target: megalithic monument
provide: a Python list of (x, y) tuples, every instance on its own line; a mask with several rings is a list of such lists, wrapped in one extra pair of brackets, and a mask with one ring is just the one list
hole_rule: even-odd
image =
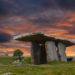
[[(71, 42), (71, 41), (59, 38), (45, 34), (41, 32), (31, 32), (33, 33), (28, 33), (19, 35), (14, 37), (14, 39), (19, 41), (30, 42), (31, 44), (31, 63), (34, 64), (38, 64), (36, 65), (42, 64), (46, 64), (47, 62), (56, 61), (63, 61), (67, 62), (66, 52), (65, 54), (66, 47), (70, 46), (75, 45), (75, 43)], [(59, 50), (56, 50), (57, 49)]]

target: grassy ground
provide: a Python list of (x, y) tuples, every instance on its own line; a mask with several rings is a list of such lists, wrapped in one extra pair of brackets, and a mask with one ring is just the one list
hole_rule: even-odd
[(75, 75), (75, 62), (63, 63), (65, 62), (52, 62), (45, 65), (29, 65), (30, 63), (30, 58), (26, 58), (25, 62), (22, 64), (26, 64), (27, 65), (23, 65), (19, 66), (10, 64), (9, 63), (14, 61), (14, 58), (12, 57), (1, 57), (0, 60), (0, 64), (4, 64), (5, 65), (1, 65), (0, 68), (0, 75), (2, 75), (4, 73), (9, 73), (7, 72), (14, 73), (11, 75)]

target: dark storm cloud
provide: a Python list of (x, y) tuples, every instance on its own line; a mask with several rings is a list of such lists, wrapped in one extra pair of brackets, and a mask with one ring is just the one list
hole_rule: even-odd
[(50, 23), (50, 20), (45, 18), (38, 18), (36, 19), (32, 19), (28, 20), (35, 24), (46, 23)]
[(11, 35), (10, 35), (6, 33), (0, 32), (0, 43), (7, 42), (9, 42), (11, 39)]
[(75, 8), (75, 0), (45, 0), (41, 5), (41, 7), (47, 9), (53, 8), (57, 8), (60, 9), (58, 8), (68, 10), (73, 10), (74, 12)]
[(75, 10), (75, 0), (22, 0), (24, 1), (20, 0), (0, 0), (0, 15), (4, 14), (8, 14), (9, 16), (9, 14), (18, 15), (24, 15), (22, 16), (27, 15), (28, 15), (32, 13), (34, 13), (41, 12), (43, 8), (47, 8), (51, 9), (56, 8), (64, 9), (69, 10), (67, 9), (71, 10)]
[(75, 0), (58, 0), (58, 4), (61, 8), (66, 9), (75, 10)]
[(34, 16), (33, 17), (28, 19), (30, 23), (31, 21), (32, 23), (32, 24), (36, 25), (40, 25), (40, 27), (55, 27), (57, 26), (53, 23), (59, 22), (60, 20), (64, 15), (62, 11), (58, 10), (59, 11), (55, 10), (50, 10), (52, 11), (47, 11), (40, 13), (38, 14), (40, 15)]
[[(62, 17), (64, 16), (64, 12), (60, 10), (65, 9), (65, 11), (70, 10), (74, 10), (75, 8), (75, 3), (74, 5), (75, 1), (75, 0), (0, 0), (0, 15), (3, 15), (4, 17), (4, 14), (9, 14), (7, 15), (11, 14), (15, 16), (16, 14), (16, 16), (20, 16), (22, 17), (23, 15), (24, 20), (31, 22), (36, 25), (37, 24), (39, 28), (44, 27), (54, 27), (58, 28), (59, 27), (55, 24), (53, 23), (59, 22)], [(20, 20), (16, 20), (19, 18), (13, 19), (12, 20), (10, 16), (10, 18), (5, 17), (7, 18), (2, 18), (4, 19), (0, 18), (3, 20), (0, 20), (0, 27), (2, 23), (2, 25), (16, 25), (20, 23), (22, 20), (23, 22), (23, 18), (20, 22)], [(33, 19), (30, 18), (31, 15), (33, 17), (35, 14), (35, 18)], [(61, 28), (65, 29), (64, 25), (63, 27), (62, 25)], [(47, 12), (43, 15), (42, 15), (44, 11), (45, 12)], [(75, 22), (72, 22), (74, 26)], [(42, 9), (45, 8), (45, 10)], [(59, 8), (58, 9), (58, 10), (55, 9)], [(68, 27), (65, 28), (68, 29)], [(68, 31), (72, 32), (69, 30), (68, 30)], [(68, 18), (70, 18), (69, 16)], [(29, 17), (26, 17), (27, 16)]]
[(35, 19), (29, 19), (30, 22), (35, 25), (38, 25), (38, 28), (40, 25), (40, 29), (42, 27), (55, 27), (57, 26), (52, 24), (56, 22), (60, 19), (57, 18), (56, 20), (56, 17), (44, 18), (46, 17), (42, 18), (38, 17)]
[(21, 15), (30, 14), (38, 11), (40, 5), (43, 0), (37, 0), (39, 1), (33, 0), (22, 0), (24, 1), (20, 0), (0, 0), (0, 14), (6, 13), (10, 14), (8, 13), (15, 15)]
[(0, 15), (4, 15), (8, 12), (7, 11), (4, 6), (2, 1), (0, 0)]

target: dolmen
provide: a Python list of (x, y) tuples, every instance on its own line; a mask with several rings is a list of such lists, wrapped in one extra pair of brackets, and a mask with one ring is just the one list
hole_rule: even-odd
[(31, 44), (31, 63), (34, 64), (38, 65), (41, 64), (46, 64), (47, 62), (56, 61), (62, 61), (67, 62), (66, 52), (65, 54), (66, 47), (70, 46), (75, 45), (75, 43), (69, 40), (63, 39), (64, 38), (59, 38), (45, 34), (41, 32), (31, 32), (33, 33), (28, 33), (20, 35), (14, 37), (14, 39), (19, 41), (30, 42)]

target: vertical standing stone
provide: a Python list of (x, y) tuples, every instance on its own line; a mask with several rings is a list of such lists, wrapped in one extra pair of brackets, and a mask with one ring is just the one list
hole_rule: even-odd
[(37, 42), (32, 42), (31, 46), (32, 44), (31, 49), (31, 63), (34, 64), (38, 64), (36, 65), (40, 64), (40, 44)]
[(58, 52), (60, 57), (60, 61), (65, 61), (66, 63), (67, 59), (66, 54), (65, 55), (66, 46), (62, 43), (58, 43)]
[(40, 56), (40, 60), (41, 62), (39, 63), (44, 64), (48, 63), (47, 62), (47, 56), (45, 46), (45, 44), (41, 44), (43, 45), (40, 45), (40, 49), (41, 47), (40, 52), (41, 50)]
[(46, 44), (47, 54), (47, 58), (49, 62), (52, 61), (58, 61), (58, 58), (56, 50), (56, 46), (54, 41), (47, 41)]

